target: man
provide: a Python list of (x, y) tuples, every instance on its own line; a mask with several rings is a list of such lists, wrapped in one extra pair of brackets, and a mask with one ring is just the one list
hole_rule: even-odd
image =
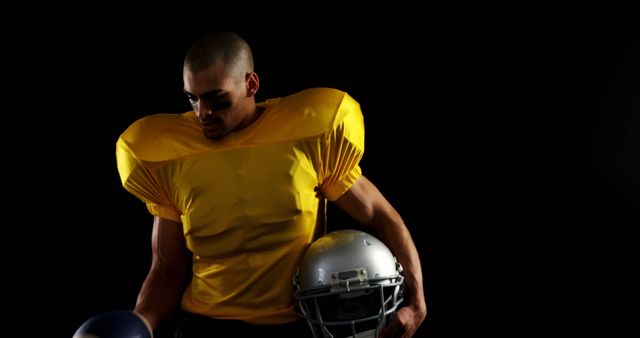
[[(405, 306), (399, 309), (393, 321), (383, 332), (384, 337), (411, 337), (426, 316), (426, 310), (419, 259), (414, 243), (400, 216), (371, 182), (362, 175), (358, 164), (364, 150), (364, 127), (358, 103), (344, 92), (326, 88), (310, 89), (279, 99), (256, 103), (255, 96), (259, 88), (259, 77), (254, 71), (251, 49), (239, 35), (228, 32), (218, 32), (204, 37), (194, 44), (185, 57), (183, 76), (185, 92), (193, 108), (192, 112), (149, 116), (134, 123), (122, 134), (117, 144), (118, 167), (124, 187), (143, 201), (154, 216), (152, 239), (153, 256), (151, 269), (141, 289), (134, 311), (155, 328), (180, 305), (186, 316), (179, 328), (179, 337), (211, 337), (211, 331), (229, 327), (239, 335), (292, 337), (304, 335), (309, 331), (296, 315), (291, 281), (304, 250), (317, 236), (317, 224), (322, 222), (320, 210), (326, 197), (359, 222), (372, 228), (389, 247), (403, 266), (407, 293)], [(186, 290), (182, 290), (189, 249), (192, 253), (192, 278)]]

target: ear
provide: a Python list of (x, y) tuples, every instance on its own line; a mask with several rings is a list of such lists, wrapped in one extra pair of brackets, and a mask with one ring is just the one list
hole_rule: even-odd
[(259, 88), (259, 78), (256, 72), (248, 72), (245, 77), (245, 80), (247, 92), (246, 96), (249, 97), (254, 97), (257, 92)]

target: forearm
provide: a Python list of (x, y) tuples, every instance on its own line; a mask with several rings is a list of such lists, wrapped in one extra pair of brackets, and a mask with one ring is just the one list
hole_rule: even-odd
[(422, 273), (419, 256), (416, 247), (408, 230), (398, 213), (395, 210), (391, 209), (374, 215), (369, 225), (376, 229), (377, 233), (395, 255), (397, 260), (402, 266), (404, 270), (405, 284), (407, 292), (407, 301), (409, 305), (426, 314), (426, 305), (424, 293)]
[(185, 270), (180, 267), (171, 269), (156, 267), (152, 267), (140, 290), (134, 311), (145, 317), (151, 327), (155, 330), (161, 321), (170, 316), (177, 307), (181, 299)]
[(423, 287), (422, 274), (418, 252), (409, 232), (402, 219), (397, 212), (378, 190), (366, 177), (362, 176), (349, 190), (334, 202), (342, 209), (363, 225), (372, 227), (393, 253), (399, 263), (403, 266), (408, 303), (422, 319), (426, 316), (426, 305)]

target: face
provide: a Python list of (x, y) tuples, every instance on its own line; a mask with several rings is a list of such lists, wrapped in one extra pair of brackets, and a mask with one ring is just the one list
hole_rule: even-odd
[(250, 123), (250, 119), (255, 112), (255, 103), (249, 84), (252, 74), (248, 74), (242, 79), (227, 70), (222, 62), (217, 62), (209, 67), (194, 73), (185, 68), (183, 73), (184, 85), (184, 91), (188, 98), (199, 121), (205, 136), (211, 139), (220, 139), (230, 132), (239, 130), (245, 127)]

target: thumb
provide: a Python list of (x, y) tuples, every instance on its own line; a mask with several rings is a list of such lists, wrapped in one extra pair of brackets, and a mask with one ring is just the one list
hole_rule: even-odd
[(390, 338), (394, 337), (396, 332), (397, 332), (401, 329), (402, 325), (398, 319), (394, 318), (391, 322), (391, 323), (381, 330), (380, 335), (381, 338)]

